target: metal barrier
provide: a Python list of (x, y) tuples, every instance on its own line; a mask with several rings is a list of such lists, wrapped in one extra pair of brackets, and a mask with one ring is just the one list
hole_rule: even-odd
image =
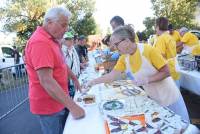
[(10, 113), (15, 110), (22, 104), (26, 101), (28, 100), (28, 81), (27, 74), (25, 69), (24, 64), (19, 64), (17, 65), (4, 68), (0, 68), (0, 120), (7, 116)]

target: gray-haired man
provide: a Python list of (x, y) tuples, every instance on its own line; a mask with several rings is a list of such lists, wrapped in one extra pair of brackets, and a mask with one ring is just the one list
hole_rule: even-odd
[(69, 96), (68, 91), (68, 84), (67, 86), (68, 77), (71, 77), (76, 85), (80, 90), (80, 85), (76, 77), (72, 72), (66, 65), (61, 50), (58, 40), (62, 39), (64, 34), (67, 30), (69, 21), (71, 14), (66, 8), (62, 7), (56, 7), (48, 10), (44, 17), (44, 22), (42, 27), (38, 27), (31, 37), (28, 41), (26, 47), (25, 54), (26, 62), (26, 66), (29, 78), (29, 89), (30, 109), (32, 113), (37, 115), (40, 121), (41, 126), (44, 134), (62, 134), (67, 115), (69, 110), (74, 118), (77, 119), (84, 117), (85, 113), (83, 109), (76, 104)]

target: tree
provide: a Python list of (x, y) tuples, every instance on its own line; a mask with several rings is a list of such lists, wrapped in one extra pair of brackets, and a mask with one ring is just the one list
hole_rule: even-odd
[[(71, 29), (75, 29), (75, 31), (78, 24), (80, 29), (87, 32), (83, 33), (86, 35), (90, 34), (89, 31), (90, 30), (94, 33), (95, 33), (95, 22), (92, 18), (92, 14), (94, 10), (95, 4), (94, 0), (7, 0), (5, 4), (5, 6), (0, 7), (0, 18), (4, 23), (5, 21), (4, 30), (7, 31), (12, 32), (16, 32), (17, 34), (17, 40), (20, 45), (24, 45), (25, 44), (27, 40), (36, 28), (38, 25), (42, 25), (44, 15), (47, 9), (50, 7), (61, 4), (69, 8), (69, 9), (72, 13), (72, 17), (70, 23), (70, 25)], [(81, 25), (80, 26), (80, 21), (82, 21), (88, 24)], [(91, 29), (85, 26), (89, 25)]]
[(93, 18), (91, 13), (87, 13), (84, 17), (84, 18), (77, 21), (77, 23), (75, 23), (73, 28), (75, 31), (76, 32), (80, 35), (87, 35), (85, 36), (90, 35), (96, 34), (96, 24), (94, 18)]
[(88, 35), (97, 33), (96, 32), (96, 24), (94, 19), (93, 16), (92, 16), (95, 9), (95, 1), (93, 0), (57, 0), (57, 4), (59, 5), (65, 3), (67, 4), (64, 4), (68, 7), (72, 14), (72, 17), (70, 21), (70, 25), (71, 29), (73, 29), (78, 35), (83, 34), (87, 36)]
[(197, 24), (195, 21), (195, 12), (197, 8), (198, 2), (198, 0), (151, 0), (153, 7), (154, 13), (155, 11), (155, 16), (158, 17), (163, 16), (168, 18), (170, 22), (171, 23), (173, 24), (175, 28), (179, 28), (183, 26), (185, 26), (189, 28), (197, 28)]
[(111, 35), (112, 32), (111, 31), (110, 27), (107, 27), (106, 34), (107, 35)]
[(147, 39), (150, 35), (151, 35), (155, 33), (155, 18), (148, 17), (147, 16), (143, 22), (143, 24), (144, 24), (146, 28), (143, 32), (144, 33), (145, 33)]
[(5, 6), (0, 8), (0, 18), (5, 22), (4, 26), (4, 30), (10, 32), (15, 32), (17, 33), (17, 37), (16, 41), (21, 44), (24, 44), (33, 31), (35, 30), (36, 26), (41, 25), (42, 21), (42, 17), (43, 17), (48, 4), (50, 4), (44, 1), (36, 0), (25, 0), (27, 1), (19, 0), (8, 0), (10, 1), (6, 1)]

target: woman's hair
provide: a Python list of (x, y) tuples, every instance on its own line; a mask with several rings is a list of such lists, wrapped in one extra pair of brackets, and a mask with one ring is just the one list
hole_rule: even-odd
[(45, 24), (50, 20), (56, 21), (60, 19), (58, 18), (62, 15), (69, 18), (71, 17), (71, 13), (67, 8), (60, 6), (56, 7), (54, 7), (49, 9), (46, 13), (44, 17), (44, 24)]
[(182, 28), (178, 31), (181, 33), (184, 32), (184, 33), (189, 31), (188, 28), (184, 27), (180, 27)]
[(160, 17), (156, 19), (156, 26), (158, 26), (159, 30), (165, 31), (168, 30), (168, 23), (169, 23), (167, 18), (165, 17)]
[(102, 39), (102, 43), (108, 46), (109, 44), (110, 39), (111, 35), (107, 35)]
[(116, 36), (120, 39), (124, 39), (128, 38), (129, 39), (133, 42), (135, 42), (135, 34), (134, 30), (133, 25), (129, 24), (128, 25), (122, 26), (121, 26), (117, 28), (116, 29), (112, 34), (112, 36)]

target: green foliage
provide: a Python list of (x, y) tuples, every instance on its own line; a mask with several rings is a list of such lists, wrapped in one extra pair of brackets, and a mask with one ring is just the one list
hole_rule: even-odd
[(155, 18), (148, 17), (147, 16), (143, 22), (143, 24), (144, 24), (146, 28), (143, 32), (144, 33), (145, 33), (147, 39), (150, 35), (151, 35), (155, 33)]
[[(187, 27), (191, 29), (198, 29), (200, 28), (195, 20), (195, 13), (197, 10), (198, 4), (198, 0), (151, 0), (152, 4), (152, 8), (154, 12), (154, 14), (156, 18), (159, 17), (163, 16), (168, 18), (170, 23), (173, 24), (174, 28), (177, 29), (178, 29), (183, 26)], [(145, 32), (147, 37), (150, 35), (155, 33), (154, 27), (155, 23), (155, 18), (153, 18), (147, 17), (143, 22), (143, 23), (146, 27), (147, 28), (143, 31)]]
[(107, 35), (113, 34), (112, 33), (110, 27), (107, 27), (106, 34)]
[(153, 7), (154, 12), (155, 10), (155, 16), (158, 17), (163, 16), (168, 18), (170, 22), (171, 23), (173, 24), (175, 28), (179, 28), (183, 26), (185, 26), (189, 28), (197, 28), (197, 24), (195, 21), (195, 11), (197, 10), (198, 0), (151, 0)]
[(91, 13), (87, 13), (84, 17), (84, 18), (77, 21), (77, 24), (76, 22), (73, 28), (79, 35), (91, 35), (96, 34), (96, 24), (94, 18), (93, 18)]
[[(96, 32), (96, 24), (92, 15), (95, 9), (95, 1), (93, 0), (57, 0), (57, 4), (59, 5), (65, 3), (63, 4), (71, 11), (72, 15), (72, 17), (70, 21), (70, 25), (71, 29), (77, 33), (78, 35), (83, 34), (87, 36), (88, 35), (97, 33)], [(89, 31), (90, 30), (92, 31)]]
[(92, 15), (95, 5), (95, 1), (93, 0), (7, 0), (4, 6), (0, 8), (0, 18), (4, 23), (5, 21), (4, 29), (5, 31), (12, 32), (16, 32), (17, 34), (16, 44), (19, 44), (24, 45), (37, 26), (42, 25), (44, 15), (47, 9), (53, 6), (57, 5), (61, 5), (61, 4), (67, 7), (71, 11), (72, 15), (72, 17), (70, 21), (70, 27), (79, 34), (85, 34), (86, 36), (90, 34), (95, 34), (96, 24)]
[(17, 40), (16, 44), (20, 43), (21, 44), (23, 45), (34, 30), (35, 30), (36, 26), (41, 25), (42, 21), (42, 17), (43, 17), (47, 7), (47, 3), (44, 2), (46, 1), (34, 0), (8, 0), (10, 1), (6, 1), (6, 5), (5, 6), (0, 8), (0, 18), (5, 22), (4, 29), (5, 31), (12, 32), (17, 32)]

